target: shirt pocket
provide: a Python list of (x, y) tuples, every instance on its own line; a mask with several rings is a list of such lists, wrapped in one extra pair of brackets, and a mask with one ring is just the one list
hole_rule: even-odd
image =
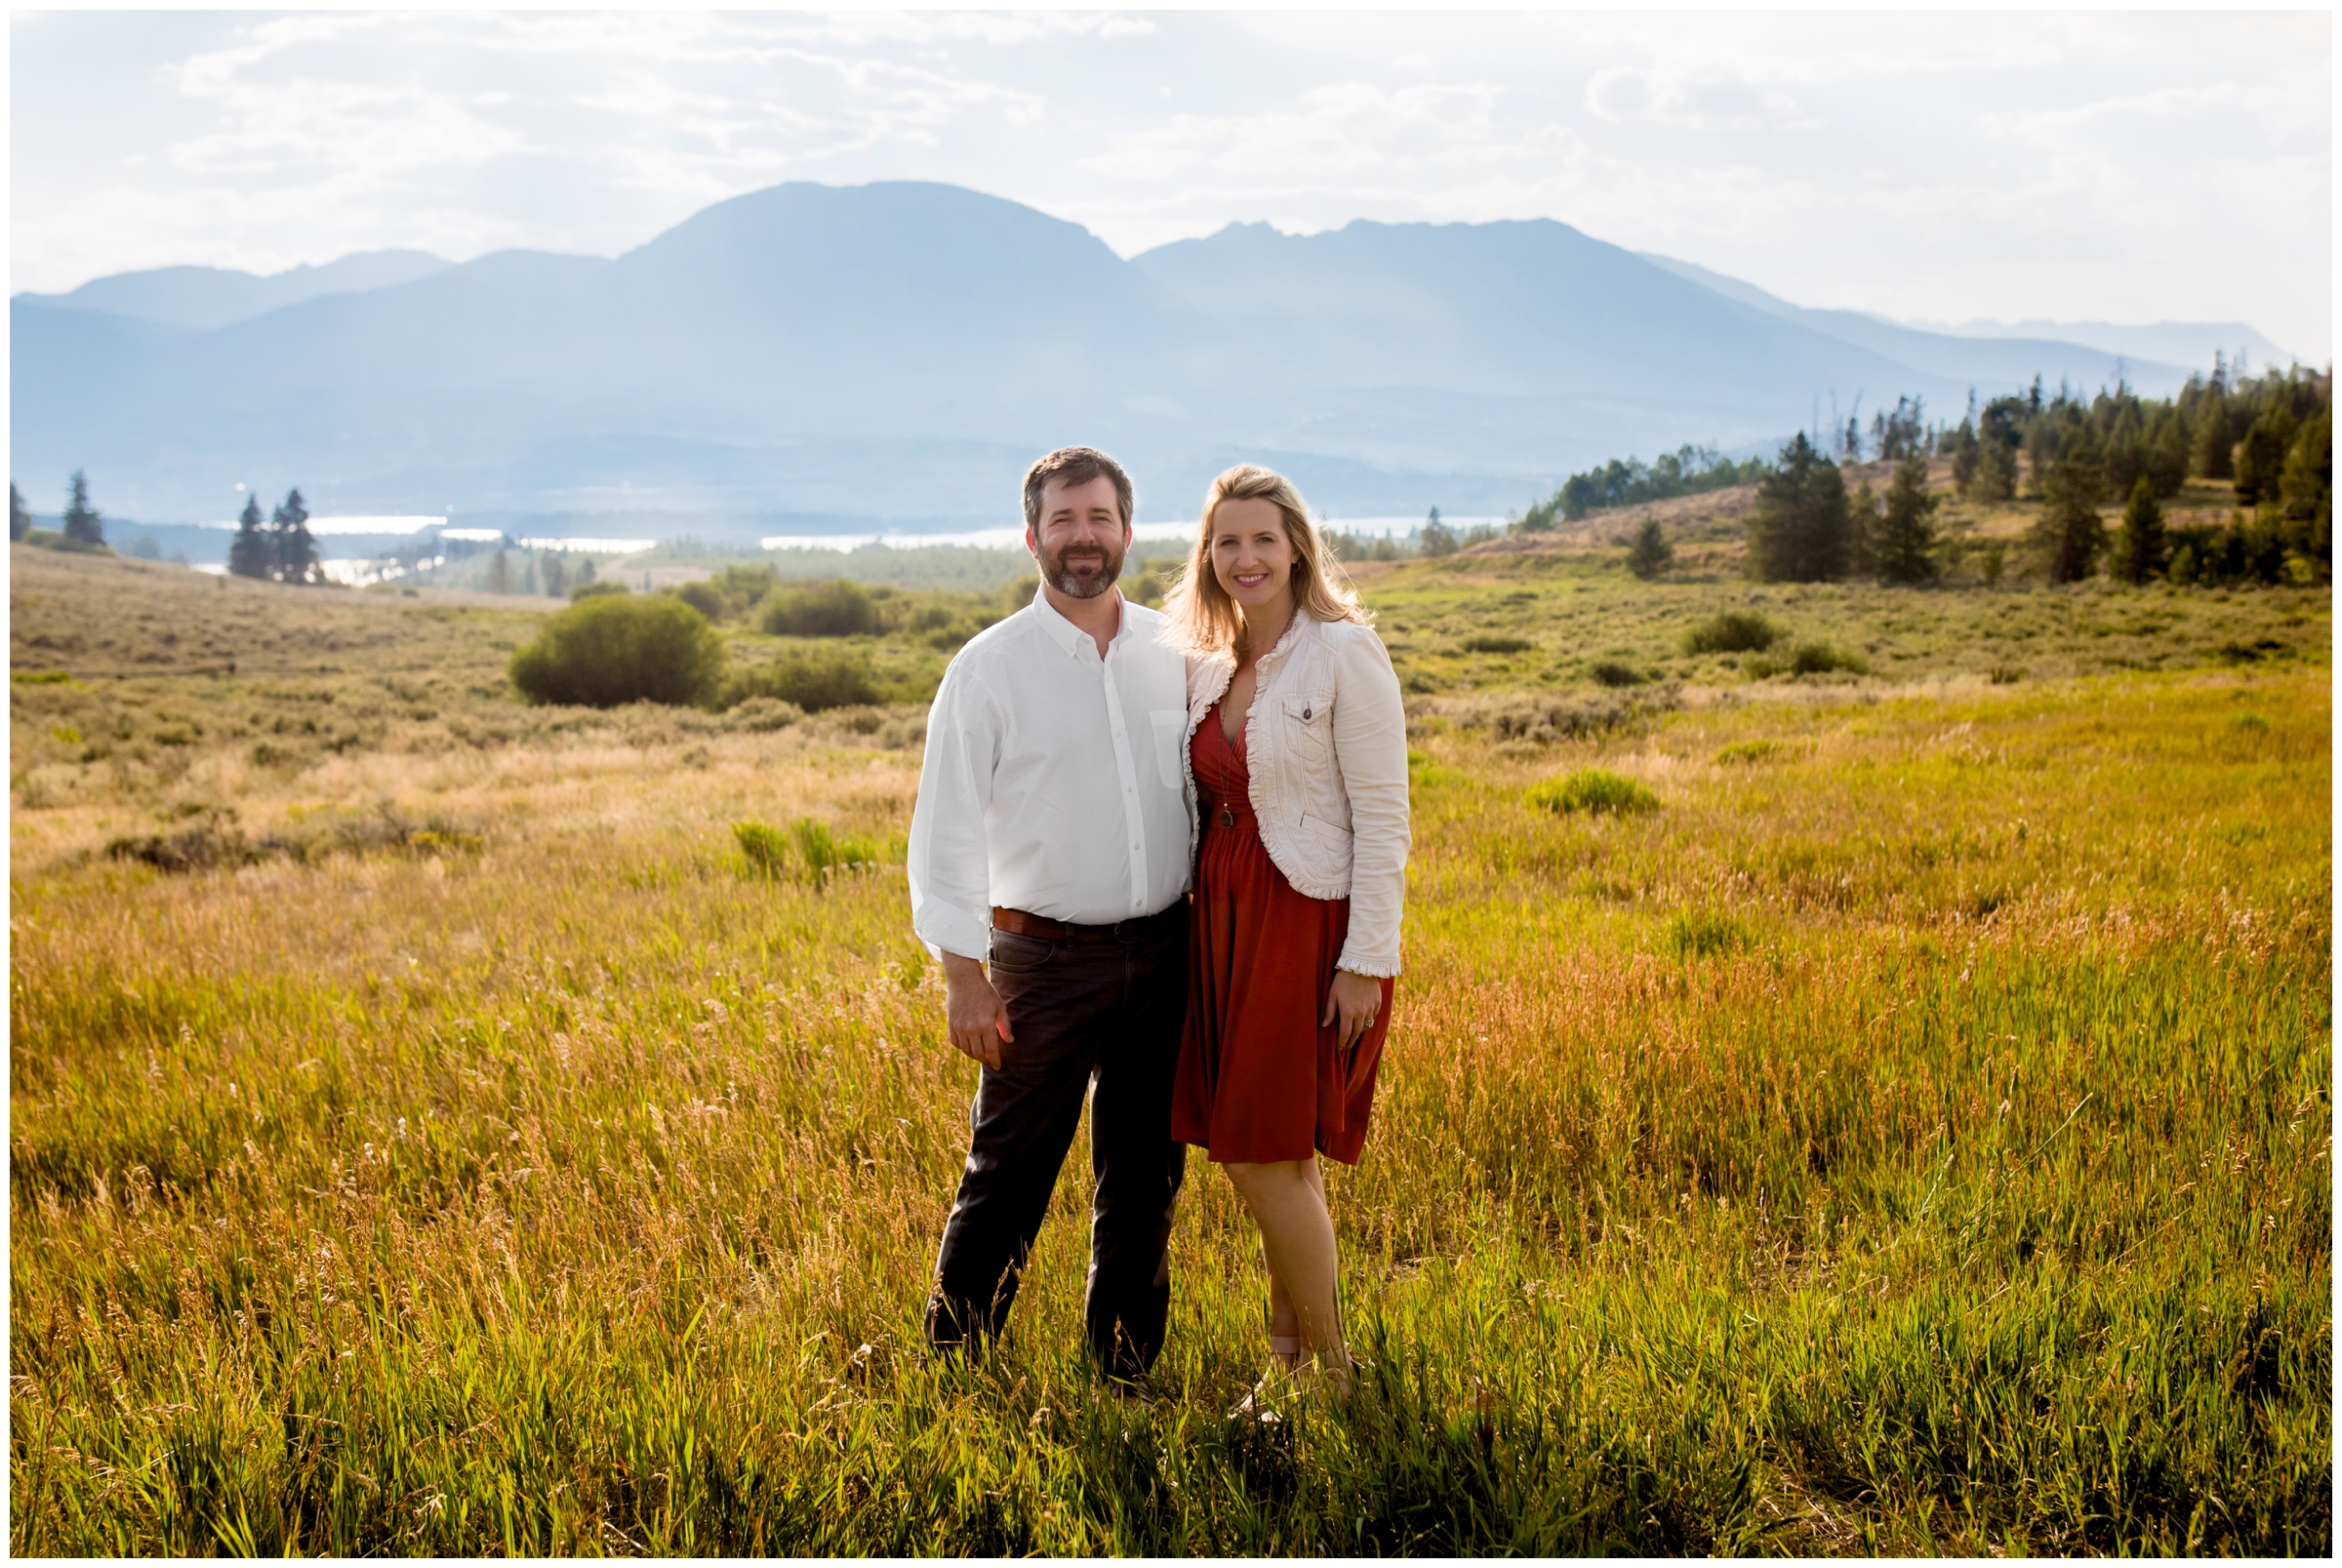
[(1298, 694), (1281, 698), (1284, 737), (1291, 752), (1296, 759), (1312, 768), (1324, 763), (1331, 753), (1331, 701), (1325, 694)]
[(1188, 715), (1185, 709), (1150, 711), (1160, 782), (1164, 787), (1176, 790), (1184, 788), (1184, 777), (1180, 753), (1183, 747)]

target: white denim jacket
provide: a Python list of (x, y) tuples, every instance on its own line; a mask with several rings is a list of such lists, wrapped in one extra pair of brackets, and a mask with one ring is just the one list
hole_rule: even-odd
[[(1369, 978), (1398, 975), (1404, 868), (1410, 844), (1405, 718), (1399, 686), (1386, 648), (1370, 627), (1351, 622), (1319, 622), (1303, 611), (1258, 665), (1256, 696), (1245, 725), (1250, 797), (1271, 860), (1299, 893), (1318, 900), (1351, 899), (1351, 918), (1338, 968)], [(1233, 658), (1190, 659), (1188, 743), (1233, 679)], [(1191, 798), (1205, 809), (1192, 778), (1191, 745), (1181, 745)]]

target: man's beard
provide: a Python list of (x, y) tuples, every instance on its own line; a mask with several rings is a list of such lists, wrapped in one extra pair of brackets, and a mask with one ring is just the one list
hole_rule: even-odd
[(1121, 574), (1127, 549), (1110, 550), (1101, 545), (1080, 544), (1056, 553), (1043, 548), (1040, 553), (1041, 574), (1046, 582), (1060, 592), (1077, 600), (1100, 596), (1113, 586)]

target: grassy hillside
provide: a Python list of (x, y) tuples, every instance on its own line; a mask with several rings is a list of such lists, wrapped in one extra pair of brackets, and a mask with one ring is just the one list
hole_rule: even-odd
[[(917, 704), (822, 714), (520, 708), (501, 673), (538, 610), (213, 583), (131, 562), (12, 555), (11, 1548), (20, 1552), (1904, 1552), (2131, 1551), (2325, 1555), (2332, 1549), (2330, 595), (2322, 590), (1755, 589), (1724, 578), (1637, 585), (1600, 549), (1563, 543), (1360, 571), (1410, 690), (1415, 819), (1405, 971), (1366, 1160), (1329, 1176), (1365, 1390), (1257, 1429), (1222, 1419), (1266, 1361), (1256, 1246), (1224, 1180), (1194, 1161), (1174, 1234), (1175, 1320), (1152, 1409), (1128, 1410), (1090, 1386), (1079, 1349), (1087, 1161), (1070, 1159), (1008, 1342), (979, 1368), (929, 1365), (916, 1338), (924, 1282), (963, 1150), (973, 1068), (942, 1040), (940, 976), (910, 938), (901, 871), (751, 864), (730, 831), (743, 819), (899, 843), (916, 787)], [(1682, 648), (1694, 624), (1737, 608), (1869, 664), (1801, 673)], [(1654, 811), (1553, 812), (1532, 790), (1592, 766), (1641, 784)], [(909, 635), (870, 651), (905, 671), (949, 654)], [(141, 847), (195, 835), (220, 851), (209, 870)], [(736, 658), (769, 657), (780, 640), (731, 628)]]

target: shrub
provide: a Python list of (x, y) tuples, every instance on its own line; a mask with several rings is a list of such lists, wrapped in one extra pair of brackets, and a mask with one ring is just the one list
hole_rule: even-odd
[(880, 703), (883, 697), (868, 656), (858, 649), (795, 649), (768, 664), (737, 669), (725, 683), (719, 705), (728, 709), (756, 698), (772, 698), (808, 713)]
[(590, 598), (604, 596), (626, 596), (631, 591), (622, 583), (610, 580), (597, 580), (582, 583), (571, 589), (568, 596), (573, 604)]
[(1779, 743), (1771, 740), (1753, 740), (1724, 746), (1716, 754), (1715, 762), (1719, 765), (1758, 762), (1779, 752), (1782, 748)]
[(1525, 795), (1526, 802), (1560, 814), (1581, 811), (1621, 815), (1646, 813), (1657, 809), (1660, 801), (1648, 788), (1634, 781), (1598, 768), (1584, 768), (1558, 780), (1549, 780), (1531, 787)]
[(507, 670), (514, 686), (532, 703), (608, 707), (640, 700), (680, 705), (703, 702), (715, 693), (725, 658), (721, 641), (703, 615), (675, 598), (598, 595), (583, 598), (547, 619), (537, 639), (514, 655)]
[(747, 698), (731, 706), (725, 713), (725, 730), (753, 733), (768, 733), (786, 728), (803, 717), (803, 710), (795, 704), (767, 695)]
[(732, 824), (735, 837), (753, 874), (777, 878), (786, 874), (788, 853), (788, 840), (779, 829), (755, 821), (742, 821)]
[(873, 841), (858, 836), (838, 837), (827, 824), (809, 819), (796, 821), (791, 829), (805, 879), (817, 887), (824, 886), (834, 872), (876, 865), (880, 860), (878, 848)]
[(712, 623), (722, 618), (726, 609), (726, 599), (721, 591), (707, 582), (692, 582), (683, 583), (671, 590), (672, 596), (696, 610)]
[(1647, 676), (1626, 663), (1613, 660), (1596, 662), (1588, 672), (1595, 683), (1605, 687), (1620, 688), (1645, 684)]
[(1671, 923), (1667, 940), (1669, 950), (1680, 961), (1734, 951), (1749, 945), (1749, 937), (1745, 927), (1731, 917), (1709, 911), (1686, 911), (1676, 916)]
[(1673, 565), (1675, 551), (1655, 518), (1646, 518), (1635, 537), (1627, 557), (1628, 570), (1638, 580), (1651, 581), (1667, 572)]
[(1840, 671), (1858, 674), (1869, 674), (1868, 663), (1859, 655), (1817, 642), (1799, 644), (1786, 659), (1757, 659), (1750, 661), (1747, 666), (1748, 673), (1754, 678), (1761, 679), (1784, 673), (1799, 675), (1820, 674)]
[(1866, 675), (1869, 671), (1867, 661), (1857, 654), (1818, 642), (1801, 644), (1791, 655), (1789, 668), (1796, 674), (1815, 674), (1842, 671)]
[(1767, 649), (1784, 635), (1783, 631), (1760, 614), (1744, 611), (1725, 611), (1689, 628), (1683, 644), (1689, 654), (1755, 652)]
[(1500, 655), (1512, 655), (1530, 650), (1534, 645), (1530, 639), (1506, 635), (1477, 635), (1467, 639), (1461, 645), (1465, 652)]
[(811, 819), (799, 819), (784, 829), (750, 820), (735, 823), (732, 829), (751, 875), (779, 879), (790, 876), (820, 889), (833, 876), (844, 871), (877, 866), (885, 857), (878, 842), (859, 835), (837, 835), (827, 824)]
[(768, 634), (813, 637), (839, 637), (875, 634), (883, 628), (880, 613), (870, 594), (858, 583), (843, 580), (811, 583), (766, 595), (759, 627)]

